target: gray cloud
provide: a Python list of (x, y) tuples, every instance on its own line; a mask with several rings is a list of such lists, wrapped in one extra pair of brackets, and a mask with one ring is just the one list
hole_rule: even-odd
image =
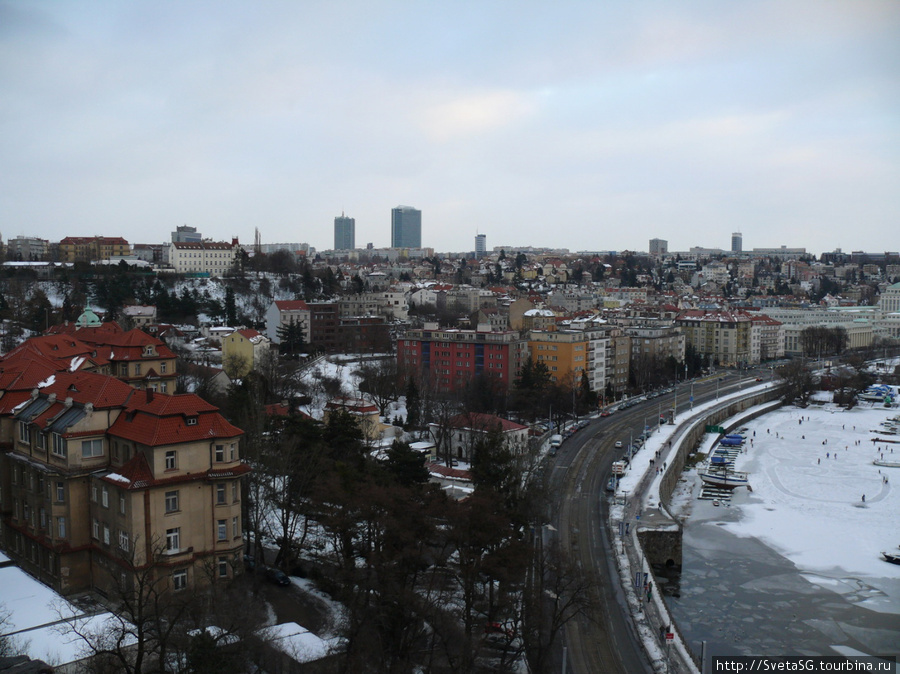
[(389, 208), (401, 202), (423, 209), (423, 242), (440, 250), (469, 250), (476, 230), (488, 234), (488, 244), (560, 245), (575, 249), (644, 249), (650, 237), (668, 238), (672, 249), (695, 245), (728, 246), (730, 231), (743, 230), (745, 246), (804, 245), (816, 253), (837, 247), (895, 251), (900, 179), (899, 127), (900, 6), (892, 2), (792, 2), (717, 3), (443, 3), (377, 2), (0, 3), (0, 160), (4, 166), (0, 208), (3, 236), (29, 233), (56, 240), (66, 235), (120, 234), (134, 242), (165, 240), (176, 225), (188, 222), (211, 237), (250, 240), (257, 226), (266, 241), (304, 241), (327, 249), (333, 216), (343, 211), (357, 218), (358, 243), (389, 244)]

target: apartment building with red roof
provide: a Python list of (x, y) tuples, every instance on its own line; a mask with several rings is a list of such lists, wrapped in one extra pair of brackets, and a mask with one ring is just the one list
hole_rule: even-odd
[(241, 430), (227, 422), (214, 406), (193, 395), (169, 395), (140, 391), (112, 376), (81, 370), (58, 369), (55, 361), (39, 356), (0, 361), (0, 539), (7, 554), (30, 573), (63, 593), (130, 583), (134, 570), (151, 565), (175, 590), (210, 581), (210, 574), (223, 579), (239, 572), (242, 538), (240, 477), (250, 470), (240, 459)]
[(84, 358), (77, 366), (114, 376), (138, 389), (147, 389), (164, 393), (174, 393), (176, 389), (176, 355), (162, 340), (149, 334), (138, 328), (125, 331), (115, 322), (101, 322), (87, 309), (76, 322), (51, 326), (44, 337), (29, 340), (8, 355), (14, 354), (20, 349), (35, 352), (60, 361), (69, 368), (74, 361), (65, 362), (66, 358)]
[(506, 447), (515, 455), (523, 454), (528, 448), (528, 427), (495, 415), (469, 412), (453, 416), (445, 425), (436, 423), (428, 424), (440, 458), (448, 448), (453, 457), (466, 461), (470, 461), (476, 445), (483, 441), (492, 433), (497, 433)]
[(127, 240), (121, 237), (106, 237), (102, 236), (84, 237), (69, 237), (60, 240), (59, 249), (61, 261), (73, 263), (79, 261), (87, 262), (109, 258), (115, 256), (126, 256), (131, 254), (131, 247)]

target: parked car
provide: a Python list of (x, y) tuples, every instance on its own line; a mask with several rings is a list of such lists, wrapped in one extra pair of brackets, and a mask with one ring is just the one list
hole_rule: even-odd
[(265, 573), (266, 579), (274, 584), (281, 586), (288, 586), (291, 584), (288, 576), (282, 571), (274, 567), (267, 567)]

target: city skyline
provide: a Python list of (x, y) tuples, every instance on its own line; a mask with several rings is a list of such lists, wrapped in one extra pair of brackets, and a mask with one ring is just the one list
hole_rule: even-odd
[[(175, 227), (186, 223), (214, 240), (252, 241), (257, 227), (265, 242), (302, 241), (322, 250), (331, 248), (333, 214), (345, 211), (355, 217), (357, 246), (389, 247), (391, 207), (411, 202), (428, 215), (421, 245), (440, 251), (470, 251), (475, 232), (486, 234), (492, 245), (550, 247), (573, 250), (643, 250), (651, 238), (666, 239), (672, 251), (695, 246), (729, 248), (730, 233), (743, 232), (744, 247), (805, 246), (811, 252), (896, 249), (896, 215), (900, 210), (900, 4), (872, 0), (831, 4), (812, 2), (597, 4), (464, 4), (442, 7), (386, 2), (327, 5), (219, 3), (214, 15), (201, 3), (93, 5), (72, 2), (34, 3), (20, 0), (0, 4), (0, 87), (4, 88), (0, 141), (5, 180), (0, 199), (0, 229), (5, 237), (121, 236), (136, 244), (164, 241)], [(329, 48), (336, 32), (345, 37), (340, 51)]]

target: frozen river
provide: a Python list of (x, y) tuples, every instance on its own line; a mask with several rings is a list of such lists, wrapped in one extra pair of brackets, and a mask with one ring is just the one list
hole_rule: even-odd
[(735, 469), (749, 472), (753, 491), (737, 490), (729, 507), (698, 500), (699, 480), (693, 473), (684, 480), (675, 496), (676, 506), (685, 517), (683, 571), (669, 603), (687, 643), (699, 652), (699, 641), (707, 641), (709, 655), (775, 655), (900, 654), (900, 567), (881, 560), (881, 550), (900, 551), (900, 468), (877, 467), (871, 461), (879, 455), (900, 460), (900, 444), (873, 442), (873, 438), (900, 439), (872, 431), (882, 430), (880, 423), (899, 412), (881, 407), (861, 407), (847, 412), (829, 404), (802, 409), (787, 407), (748, 423), (746, 452), (738, 457)]

